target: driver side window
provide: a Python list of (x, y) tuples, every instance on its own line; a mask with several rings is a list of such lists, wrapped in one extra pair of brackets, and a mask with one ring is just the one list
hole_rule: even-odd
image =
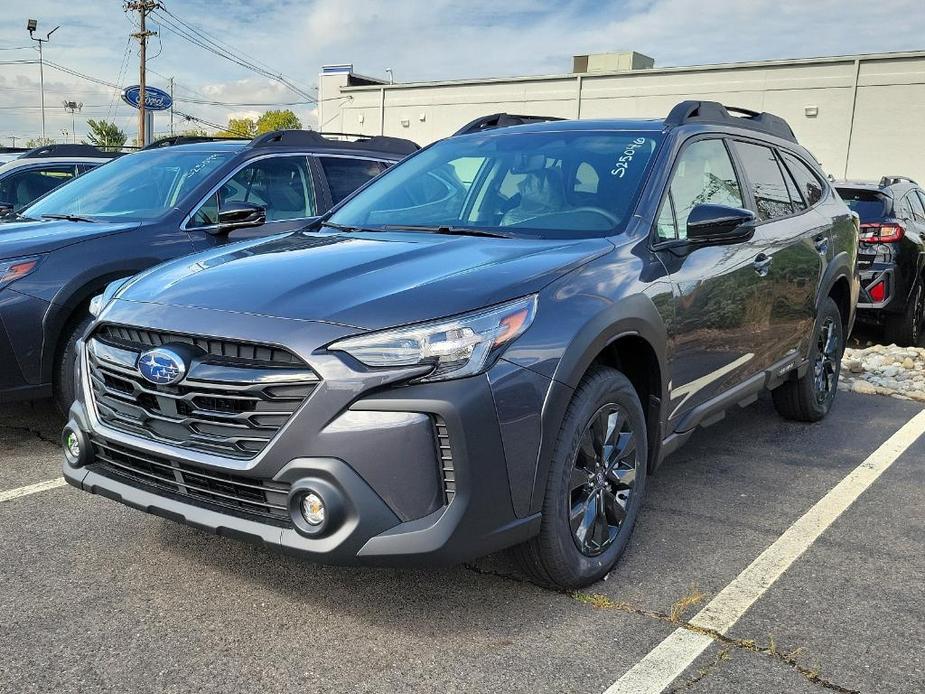
[(668, 192), (664, 199), (656, 225), (656, 234), (659, 241), (667, 241), (686, 238), (687, 221), (691, 211), (697, 204), (710, 203), (740, 208), (744, 206), (740, 187), (725, 144), (721, 139), (698, 140), (686, 147), (678, 160)]
[(217, 225), (219, 210), (228, 203), (237, 202), (258, 205), (265, 208), (267, 222), (307, 218), (317, 214), (311, 179), (305, 156), (279, 156), (258, 160), (240, 170), (224, 182), (218, 190), (199, 206), (189, 222), (189, 229)]

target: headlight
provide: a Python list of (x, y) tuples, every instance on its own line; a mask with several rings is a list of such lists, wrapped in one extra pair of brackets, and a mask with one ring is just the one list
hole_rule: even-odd
[(365, 365), (372, 367), (396, 367), (422, 365), (433, 365), (433, 370), (419, 380), (433, 381), (470, 376), (482, 371), (498, 356), (505, 346), (521, 335), (532, 323), (536, 309), (536, 296), (533, 295), (484, 310), (446, 319), (364, 335), (335, 342), (329, 346), (330, 350), (346, 352)]
[(91, 298), (89, 305), (89, 312), (94, 318), (98, 318), (99, 316), (115, 295), (124, 285), (128, 283), (131, 277), (113, 281), (107, 285), (102, 293)]
[(0, 262), (0, 288), (3, 288), (15, 281), (28, 275), (36, 269), (41, 259), (41, 256), (33, 256), (8, 260)]

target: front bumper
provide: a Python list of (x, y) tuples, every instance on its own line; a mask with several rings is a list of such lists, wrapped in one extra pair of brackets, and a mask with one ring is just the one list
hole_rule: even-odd
[[(85, 378), (80, 398), (72, 407), (68, 428), (80, 432), (85, 441), (117, 446), (139, 457), (157, 455), (159, 460), (211, 474), (235, 473), (236, 478), (288, 486), (282, 505), (289, 510), (289, 522), (267, 522), (195, 499), (171, 493), (136, 479), (125, 479), (95, 457), (76, 467), (64, 462), (64, 476), (70, 484), (141, 510), (222, 535), (265, 543), (321, 562), (338, 564), (451, 565), (524, 541), (539, 531), (539, 514), (516, 514), (505, 455), (506, 442), (489, 375), (442, 383), (373, 388), (344, 379), (344, 362), (327, 363), (315, 354), (309, 364), (326, 378), (265, 451), (250, 462), (179, 450), (111, 429), (98, 420)], [(344, 501), (343, 513), (327, 534), (313, 536), (300, 521), (299, 503), (306, 490), (328, 484)], [(433, 422), (440, 422), (448, 434), (455, 477), (453, 495), (446, 492)], [(536, 373), (503, 363), (503, 387), (538, 392)], [(361, 396), (347, 391), (351, 384)]]

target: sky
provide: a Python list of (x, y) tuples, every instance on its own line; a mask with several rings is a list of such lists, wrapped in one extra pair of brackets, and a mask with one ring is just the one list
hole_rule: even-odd
[[(291, 108), (307, 126), (315, 124), (314, 89), (322, 63), (352, 63), (361, 74), (384, 77), (390, 67), (397, 82), (569, 72), (572, 54), (632, 49), (654, 57), (657, 67), (925, 49), (925, 3), (921, 0), (646, 0), (551, 2), (520, 0), (390, 0), (163, 0), (166, 20), (183, 30), (181, 22), (231, 47), (235, 53), (287, 79), (295, 90), (193, 45), (162, 22), (150, 19), (148, 29), (158, 32), (148, 47), (148, 83), (166, 89), (168, 76), (175, 77), (176, 110), (216, 124), (225, 124), (229, 117), (254, 116), (269, 108)], [(25, 28), (28, 17), (39, 20), (38, 36), (60, 25), (44, 50), (46, 60), (107, 83), (124, 86), (138, 83), (138, 44), (128, 38), (136, 29), (120, 0), (2, 0), (0, 8), (0, 143), (10, 145), (12, 136), (23, 139), (41, 135), (39, 68), (37, 54)], [(85, 104), (75, 119), (78, 139), (86, 133), (86, 118), (115, 120), (132, 138), (136, 127), (135, 111), (120, 100), (117, 89), (89, 81), (45, 65), (46, 135), (61, 141), (71, 136), (72, 120), (61, 104), (66, 99)], [(159, 134), (169, 127), (167, 116), (157, 115), (155, 129)], [(193, 126), (176, 117), (177, 130)]]

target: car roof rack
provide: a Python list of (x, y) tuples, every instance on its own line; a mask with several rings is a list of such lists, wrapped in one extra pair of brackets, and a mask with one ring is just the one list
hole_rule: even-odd
[(244, 137), (233, 137), (186, 135), (177, 135), (164, 137), (154, 141), (142, 148), (143, 150), (154, 149), (184, 144), (190, 144), (212, 142), (237, 141), (248, 142), (252, 138)]
[(473, 120), (465, 125), (453, 134), (453, 136), (464, 135), (481, 132), (487, 130), (512, 126), (554, 121), (560, 121), (565, 119), (558, 117), (548, 116), (520, 115), (504, 113), (496, 113), (494, 114), (480, 117)]
[(918, 183), (910, 177), (898, 175), (892, 175), (890, 176), (883, 176), (880, 180), (878, 184), (881, 188), (903, 182), (918, 186)]
[(691, 123), (705, 123), (729, 125), (763, 132), (796, 143), (797, 139), (787, 121), (780, 117), (766, 112), (758, 112), (740, 107), (726, 106), (718, 102), (689, 100), (680, 103), (675, 106), (664, 121), (666, 126), (673, 127)]
[[(303, 146), (316, 150), (333, 149), (353, 149), (380, 152), (399, 155), (408, 155), (420, 149), (419, 144), (407, 139), (385, 136), (376, 136), (342, 133), (321, 133), (310, 130), (279, 130), (260, 135), (251, 141), (249, 148)], [(339, 140), (324, 136), (325, 134), (343, 137), (356, 137), (356, 140)]]
[(82, 157), (105, 158), (114, 158), (120, 155), (122, 152), (108, 152), (101, 150), (94, 146), (87, 144), (51, 144), (37, 147), (28, 151), (19, 158), (26, 159), (52, 157)]

